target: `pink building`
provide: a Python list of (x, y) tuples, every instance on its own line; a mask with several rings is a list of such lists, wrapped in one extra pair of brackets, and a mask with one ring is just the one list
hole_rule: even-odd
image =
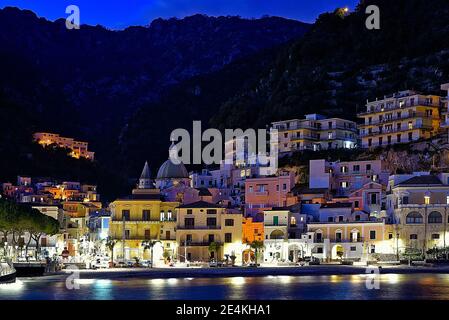
[(295, 178), (293, 172), (280, 172), (279, 175), (267, 177), (251, 178), (246, 179), (245, 184), (245, 216), (253, 216), (258, 213), (276, 207), (285, 207), (297, 203), (297, 197), (293, 196), (291, 191), (295, 184)]
[(309, 188), (327, 188), (336, 196), (347, 196), (357, 190), (362, 188), (365, 184), (373, 182), (386, 186), (388, 182), (389, 171), (385, 169), (383, 162), (380, 160), (334, 162), (328, 162), (324, 160), (311, 160), (309, 168)]

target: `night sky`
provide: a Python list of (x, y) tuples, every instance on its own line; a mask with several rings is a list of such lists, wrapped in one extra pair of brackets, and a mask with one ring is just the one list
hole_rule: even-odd
[(201, 13), (214, 16), (225, 15), (239, 15), (243, 17), (253, 17), (257, 18), (266, 15), (278, 16), (300, 20), (306, 22), (313, 22), (320, 13), (333, 10), (338, 7), (348, 7), (352, 10), (359, 0), (0, 0), (0, 8), (7, 6), (14, 6), (24, 9), (28, 9), (34, 12), (39, 16), (52, 20), (67, 16), (64, 9), (69, 5), (74, 4), (80, 7), (81, 24), (88, 24), (93, 25), (100, 24), (112, 29), (121, 29), (131, 25), (145, 25), (159, 17), (165, 18), (176, 17), (180, 18), (197, 13)]

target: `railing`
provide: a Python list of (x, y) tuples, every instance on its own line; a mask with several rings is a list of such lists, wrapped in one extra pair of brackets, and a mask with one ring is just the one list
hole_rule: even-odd
[(221, 227), (217, 225), (205, 226), (186, 225), (184, 226), (178, 226), (177, 229), (182, 230), (217, 230), (221, 228)]
[(360, 133), (360, 137), (374, 136), (398, 133), (405, 133), (405, 132), (414, 130), (419, 129), (431, 129), (433, 128), (431, 124), (416, 124), (411, 127), (410, 129), (409, 127), (403, 128), (397, 129), (399, 128), (393, 128), (389, 130), (376, 131)]
[(421, 112), (417, 112), (417, 113), (408, 114), (404, 116), (398, 117), (397, 116), (393, 117), (386, 117), (379, 121), (379, 120), (369, 122), (365, 124), (360, 124), (359, 127), (364, 127), (376, 125), (383, 124), (396, 121), (401, 121), (410, 119), (419, 118), (428, 119), (429, 121), (433, 120), (437, 120), (439, 119), (436, 115), (435, 117)]
[[(212, 242), (206, 241), (199, 242), (187, 241), (181, 241), (180, 246), (209, 246)], [(223, 245), (223, 243), (221, 242), (213, 241), (214, 244), (215, 243), (219, 245)]]
[[(379, 107), (369, 110), (362, 112), (359, 113), (359, 115), (363, 115), (377, 113), (385, 112), (393, 110), (402, 109), (415, 106), (424, 106), (439, 107), (440, 103), (430, 103), (428, 102), (424, 99), (415, 99), (415, 100), (414, 104), (409, 101), (408, 101), (402, 105), (398, 103), (394, 103), (388, 106), (384, 106), (384, 108), (379, 108)], [(377, 101), (380, 105), (381, 101), (381, 100)], [(375, 101), (371, 102), (369, 103), (375, 103)]]

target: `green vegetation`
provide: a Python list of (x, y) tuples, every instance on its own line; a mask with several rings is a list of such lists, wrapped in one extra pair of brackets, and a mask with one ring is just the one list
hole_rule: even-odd
[(40, 237), (45, 234), (50, 236), (59, 233), (59, 222), (53, 218), (43, 214), (39, 211), (28, 206), (21, 205), (4, 199), (0, 199), (0, 231), (5, 239), (11, 234), (12, 244), (13, 248), (20, 246), (22, 250), (23, 244), (18, 241), (27, 231), (30, 235), (28, 241), (25, 245), (25, 256), (28, 257), (28, 248), (32, 240), (34, 240), (36, 244), (36, 259), (40, 249)]

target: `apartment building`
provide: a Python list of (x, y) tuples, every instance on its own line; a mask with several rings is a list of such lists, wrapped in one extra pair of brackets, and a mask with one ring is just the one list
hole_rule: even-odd
[(425, 139), (433, 137), (439, 132), (440, 124), (440, 108), (442, 104), (442, 97), (433, 95), (423, 95), (411, 90), (406, 90), (395, 93), (382, 99), (369, 102), (367, 100), (366, 110), (358, 114), (358, 117), (363, 119), (363, 124), (359, 125), (359, 134), (361, 138), (363, 148), (392, 145), (392, 144), (412, 142), (421, 139)]
[[(229, 257), (234, 256), (237, 263), (241, 263), (242, 259), (242, 217), (241, 213), (229, 211), (219, 205), (203, 201), (199, 201), (194, 203), (182, 205), (176, 209), (177, 213), (176, 241), (178, 245), (178, 256), (180, 261), (197, 262), (206, 262), (212, 260), (222, 260), (227, 256)], [(211, 247), (212, 242), (216, 247)]]
[(304, 150), (317, 150), (343, 148), (354, 148), (357, 143), (357, 127), (355, 122), (339, 118), (330, 118), (317, 114), (307, 114), (304, 119), (296, 119), (280, 121), (272, 123), (272, 128), (278, 130), (278, 139), (279, 143), (278, 147), (279, 153), (283, 153)]
[(33, 139), (40, 144), (45, 146), (55, 144), (62, 148), (67, 148), (73, 150), (70, 154), (73, 158), (78, 158), (82, 157), (90, 160), (94, 160), (94, 152), (88, 150), (88, 142), (79, 141), (72, 138), (59, 136), (59, 134), (42, 132), (38, 132), (33, 134)]

